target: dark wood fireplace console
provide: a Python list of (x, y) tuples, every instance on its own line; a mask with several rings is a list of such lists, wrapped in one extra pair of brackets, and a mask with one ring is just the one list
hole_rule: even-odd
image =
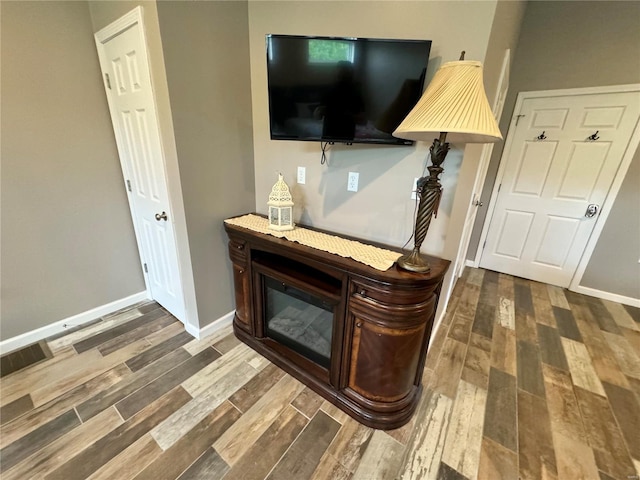
[[(431, 271), (425, 274), (408, 272), (393, 266), (386, 271), (380, 271), (359, 262), (283, 239), (224, 223), (229, 239), (229, 254), (232, 262), (235, 286), (236, 310), (233, 326), (238, 338), (360, 422), (373, 428), (392, 429), (407, 423), (415, 410), (422, 390), (421, 378), (442, 280), (450, 262), (430, 257)], [(285, 293), (288, 289), (308, 296), (320, 312), (331, 311), (330, 349), (326, 362), (318, 361), (279, 340), (267, 324), (268, 301), (268, 285), (275, 285)]]

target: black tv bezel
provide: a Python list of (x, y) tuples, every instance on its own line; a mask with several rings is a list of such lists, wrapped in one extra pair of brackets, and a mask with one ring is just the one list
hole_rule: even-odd
[[(426, 71), (429, 62), (432, 44), (432, 40), (420, 39), (382, 38), (310, 35), (276, 34), (265, 34), (265, 53), (267, 81), (268, 119), (270, 135), (270, 140), (281, 141), (292, 141), (315, 142), (326, 143), (332, 145), (336, 144), (351, 145), (376, 145), (399, 146), (412, 146), (415, 142), (410, 140), (393, 137), (396, 141), (388, 141), (380, 139), (362, 139), (354, 138), (353, 141), (346, 141), (343, 139), (336, 139), (317, 137), (310, 138), (295, 136), (280, 135), (274, 138), (272, 126), (271, 115), (272, 108), (270, 91), (269, 70), (269, 38), (275, 37), (280, 38), (312, 39), (329, 40), (368, 41), (403, 43), (422, 43), (428, 46), (424, 74), (421, 79), (420, 91), (424, 92), (426, 77)], [(416, 102), (420, 99), (417, 97)]]

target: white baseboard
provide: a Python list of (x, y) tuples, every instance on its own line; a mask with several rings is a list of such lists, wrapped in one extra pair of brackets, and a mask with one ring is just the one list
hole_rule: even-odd
[(233, 310), (207, 325), (201, 328), (195, 327), (189, 324), (185, 324), (185, 330), (189, 333), (194, 337), (199, 340), (205, 338), (214, 334), (218, 331), (232, 324), (233, 318), (234, 318), (235, 310)]
[(147, 291), (138, 293), (66, 318), (45, 326), (2, 341), (0, 343), (0, 354), (4, 354), (32, 344), (44, 339), (60, 333), (66, 330), (95, 320), (101, 317), (117, 311), (139, 302), (149, 299)]
[(478, 264), (474, 260), (466, 259), (465, 262), (465, 266), (467, 267), (478, 268)]
[(430, 338), (428, 343), (427, 350), (428, 351), (432, 344), (436, 336), (437, 331), (441, 328), (442, 328), (442, 324), (444, 317), (446, 313), (446, 308), (445, 308), (434, 322), (434, 326), (432, 330)]
[(592, 288), (583, 286), (579, 286), (574, 289), (570, 289), (574, 292), (607, 300), (640, 308), (640, 299), (634, 298), (599, 290)]

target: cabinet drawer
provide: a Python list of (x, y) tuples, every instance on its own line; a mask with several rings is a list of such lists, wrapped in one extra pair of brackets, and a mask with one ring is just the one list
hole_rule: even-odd
[(393, 286), (379, 282), (361, 279), (352, 279), (350, 289), (350, 295), (353, 297), (359, 297), (364, 299), (368, 299), (388, 305), (410, 305), (422, 303), (429, 299), (433, 294), (433, 288), (423, 287), (425, 288), (414, 288), (397, 286)]

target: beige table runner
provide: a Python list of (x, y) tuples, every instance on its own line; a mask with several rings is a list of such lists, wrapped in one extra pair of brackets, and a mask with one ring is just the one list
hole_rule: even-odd
[(225, 220), (227, 224), (243, 227), (260, 233), (267, 234), (292, 241), (320, 250), (355, 260), (379, 270), (384, 271), (390, 268), (401, 255), (400, 253), (327, 234), (298, 227), (288, 231), (277, 231), (268, 229), (268, 219), (252, 214)]

